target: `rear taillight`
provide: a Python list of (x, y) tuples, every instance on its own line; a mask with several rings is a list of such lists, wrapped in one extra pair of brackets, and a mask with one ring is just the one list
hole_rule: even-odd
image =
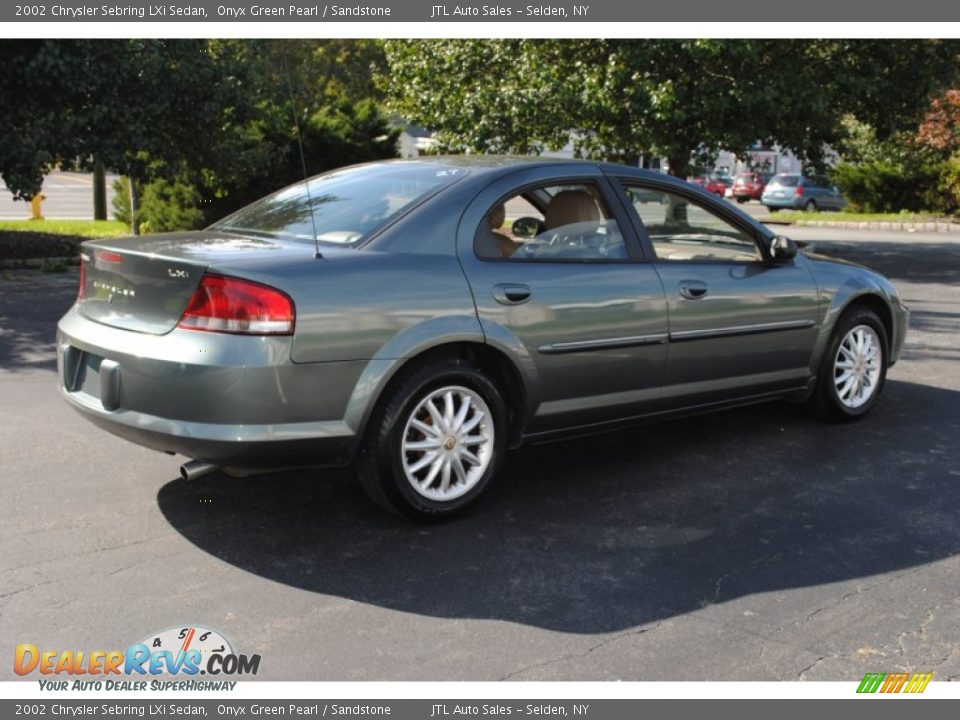
[(79, 273), (79, 282), (77, 300), (79, 302), (85, 299), (86, 295), (86, 283), (85, 262), (81, 257)]
[(123, 258), (119, 253), (103, 250), (97, 250), (95, 253), (95, 257), (98, 261), (115, 264), (123, 262)]
[(795, 195), (797, 196), (801, 196), (804, 194), (804, 190), (803, 186), (798, 185), (795, 190)]
[(293, 333), (295, 316), (293, 301), (284, 293), (272, 287), (249, 281), (217, 275), (204, 275), (186, 308), (177, 326), (186, 329), (215, 332), (257, 335), (288, 335)]

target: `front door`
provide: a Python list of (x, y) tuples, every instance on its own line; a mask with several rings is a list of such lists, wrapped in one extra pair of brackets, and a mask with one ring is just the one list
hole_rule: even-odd
[(818, 331), (818, 290), (802, 259), (781, 264), (769, 263), (760, 236), (726, 207), (681, 191), (625, 180), (623, 188), (643, 230), (644, 240), (655, 256), (654, 266), (664, 286), (669, 313), (669, 344), (664, 383), (664, 400), (670, 407), (684, 407), (748, 397), (804, 386), (811, 374), (809, 365)]

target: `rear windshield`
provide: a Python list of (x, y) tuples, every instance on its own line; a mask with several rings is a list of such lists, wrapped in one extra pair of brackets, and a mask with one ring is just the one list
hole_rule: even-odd
[(796, 187), (798, 183), (799, 177), (794, 175), (778, 175), (773, 177), (769, 184), (774, 186), (791, 187)]
[(343, 246), (355, 246), (374, 230), (430, 194), (466, 174), (466, 170), (438, 164), (401, 162), (357, 167), (335, 171), (309, 179), (309, 186), (304, 182), (286, 188), (251, 204), (213, 225), (211, 229), (246, 234), (285, 238)]
[(740, 174), (736, 176), (737, 181), (748, 182), (753, 182), (755, 176), (751, 174)]

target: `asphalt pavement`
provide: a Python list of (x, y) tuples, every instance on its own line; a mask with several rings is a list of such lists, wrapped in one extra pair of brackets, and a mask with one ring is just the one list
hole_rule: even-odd
[[(190, 484), (176, 479), (179, 460), (133, 446), (98, 430), (66, 407), (56, 390), (53, 324), (72, 302), (76, 277), (21, 271), (0, 279), (0, 637), (54, 649), (122, 648), (162, 628), (198, 623), (221, 630), (240, 652), (262, 654), (261, 680), (841, 680), (857, 684), (866, 671), (933, 671), (935, 681), (960, 677), (960, 292), (960, 243), (948, 236), (802, 228), (787, 234), (815, 242), (818, 250), (877, 268), (894, 280), (913, 313), (904, 357), (890, 372), (883, 399), (867, 420), (843, 426), (815, 422), (797, 406), (775, 403), (518, 451), (510, 455), (505, 475), (470, 515), (428, 528), (389, 517), (370, 505), (348, 471), (301, 472), (235, 480), (216, 474)], [(13, 679), (11, 663), (0, 663), (0, 679)]]

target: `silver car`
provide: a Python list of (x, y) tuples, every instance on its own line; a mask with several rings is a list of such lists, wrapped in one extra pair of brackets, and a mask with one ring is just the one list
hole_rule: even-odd
[(773, 176), (766, 185), (761, 196), (761, 203), (773, 212), (782, 209), (802, 210), (810, 212), (821, 210), (842, 210), (848, 203), (838, 188), (825, 177), (784, 173)]
[(511, 447), (676, 415), (781, 398), (805, 402), (821, 415), (842, 420), (860, 418), (873, 407), (904, 342), (908, 312), (888, 280), (862, 267), (799, 253), (791, 240), (777, 236), (731, 205), (677, 179), (619, 165), (537, 159), (454, 157), (368, 164), (329, 172), (266, 197), (203, 231), (92, 241), (83, 245), (79, 296), (58, 327), (59, 380), (66, 401), (101, 428), (146, 447), (187, 456), (180, 473), (187, 479), (219, 469), (234, 476), (275, 469), (354, 464), (363, 487), (381, 506), (414, 518), (440, 518), (460, 510), (480, 496), (500, 470)]

